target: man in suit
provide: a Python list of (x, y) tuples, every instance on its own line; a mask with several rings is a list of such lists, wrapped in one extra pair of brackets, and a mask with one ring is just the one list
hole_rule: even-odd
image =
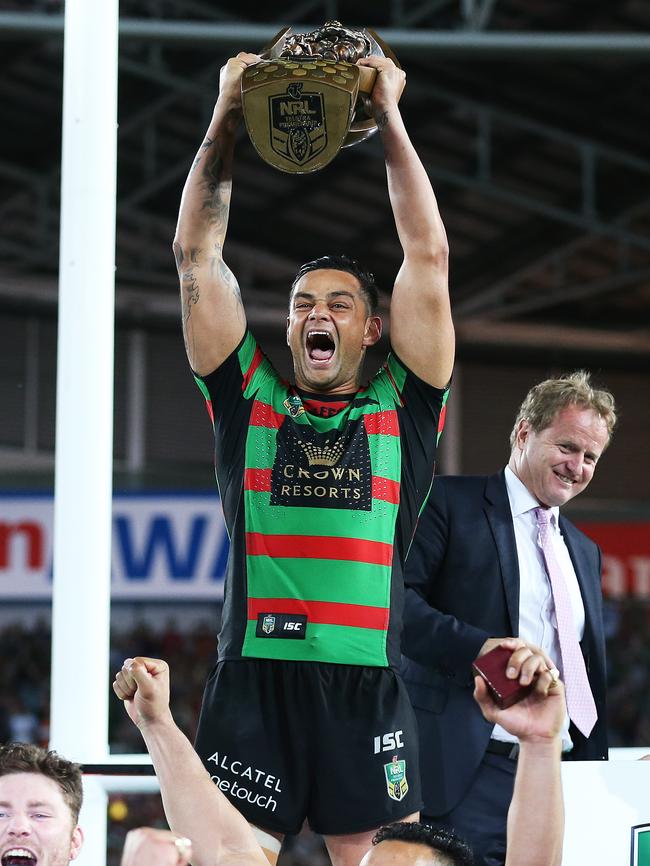
[(601, 559), (598, 547), (558, 512), (559, 508), (586, 488), (610, 439), (616, 419), (612, 394), (592, 387), (587, 373), (582, 372), (544, 381), (532, 388), (521, 406), (511, 436), (511, 455), (506, 469), (489, 477), (439, 477), (423, 512), (407, 563), (402, 672), (418, 719), (424, 808), (421, 819), (443, 828), (452, 828), (474, 845), (478, 866), (504, 864), (506, 842), (505, 831), (518, 753), (517, 739), (484, 719), (472, 698), (472, 661), (502, 643), (519, 654), (542, 652), (561, 671), (567, 688), (567, 713), (562, 734), (563, 758), (583, 760), (606, 759), (605, 659), (601, 604)]

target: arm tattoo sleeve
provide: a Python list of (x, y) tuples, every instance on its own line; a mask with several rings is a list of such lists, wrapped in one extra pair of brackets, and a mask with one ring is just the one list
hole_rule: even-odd
[(382, 112), (377, 112), (375, 116), (375, 121), (380, 132), (387, 126), (388, 122), (388, 114), (387, 110)]

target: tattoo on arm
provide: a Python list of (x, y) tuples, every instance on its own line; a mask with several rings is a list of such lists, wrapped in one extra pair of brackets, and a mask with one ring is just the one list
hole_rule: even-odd
[(192, 363), (195, 356), (194, 333), (190, 321), (192, 306), (199, 302), (200, 294), (199, 284), (195, 272), (195, 265), (193, 263), (186, 271), (179, 271), (181, 282), (181, 297), (182, 319), (182, 327), (184, 343), (187, 355)]
[(207, 136), (200, 148), (199, 152), (196, 156), (194, 160), (190, 170), (190, 174), (192, 174), (201, 161), (204, 152), (207, 151), (214, 142), (214, 140)]
[(229, 211), (229, 206), (231, 183), (231, 179), (224, 170), (224, 162), (221, 154), (217, 152), (209, 156), (204, 164), (202, 178), (202, 186), (204, 193), (201, 209), (205, 212), (208, 224), (221, 235), (225, 235)]
[[(196, 154), (190, 173), (195, 173), (191, 181), (189, 194), (191, 215), (190, 222), (197, 229), (191, 233), (194, 237), (207, 239), (213, 248), (184, 247), (176, 241), (173, 248), (180, 281), (183, 332), (186, 350), (191, 363), (195, 355), (195, 326), (199, 323), (192, 320), (192, 308), (200, 302), (211, 306), (213, 298), (216, 304), (231, 296), (235, 304), (235, 315), (245, 322), (245, 317), (238, 282), (222, 259), (222, 249), (228, 222), (232, 175), (231, 162), (232, 136), (217, 134), (213, 137), (207, 136)], [(201, 210), (200, 217), (195, 211)], [(233, 123), (238, 119), (233, 116)]]
[(239, 285), (236, 278), (230, 269), (222, 259), (220, 259), (219, 266), (220, 276), (224, 284), (228, 286), (235, 300), (241, 305), (241, 294)]
[(387, 126), (388, 122), (388, 111), (384, 111), (380, 113), (378, 112), (375, 116), (375, 121), (380, 132)]
[(183, 316), (186, 321), (190, 318), (191, 312), (191, 307), (198, 303), (200, 296), (200, 292), (198, 280), (196, 276), (194, 267), (191, 267), (182, 274), (182, 296)]
[(191, 307), (199, 302), (200, 294), (199, 283), (195, 272), (202, 250), (198, 248), (191, 248), (188, 255), (180, 243), (174, 242), (173, 249), (181, 284), (181, 299), (184, 323), (188, 320), (191, 314)]

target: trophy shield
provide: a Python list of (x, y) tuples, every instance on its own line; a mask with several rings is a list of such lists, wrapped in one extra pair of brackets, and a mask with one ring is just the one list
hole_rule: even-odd
[(280, 31), (262, 53), (264, 60), (247, 68), (242, 75), (242, 99), (244, 118), (249, 136), (259, 155), (274, 168), (290, 173), (308, 173), (321, 169), (333, 159), (341, 148), (361, 142), (376, 132), (377, 127), (370, 109), (370, 96), (376, 75), (376, 69), (356, 66), (356, 60), (369, 55), (388, 56), (397, 63), (392, 52), (373, 31), (347, 29), (335, 20), (310, 33), (293, 35), (288, 27)]

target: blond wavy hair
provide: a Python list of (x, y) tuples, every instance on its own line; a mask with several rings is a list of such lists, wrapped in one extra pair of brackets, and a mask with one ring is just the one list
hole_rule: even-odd
[(610, 441), (613, 434), (617, 419), (614, 397), (609, 390), (595, 388), (591, 385), (589, 372), (580, 370), (557, 378), (544, 380), (531, 388), (520, 407), (510, 437), (510, 446), (514, 448), (518, 426), (522, 420), (526, 420), (534, 432), (538, 433), (550, 426), (559, 411), (570, 406), (576, 406), (586, 409), (591, 409), (605, 421)]

